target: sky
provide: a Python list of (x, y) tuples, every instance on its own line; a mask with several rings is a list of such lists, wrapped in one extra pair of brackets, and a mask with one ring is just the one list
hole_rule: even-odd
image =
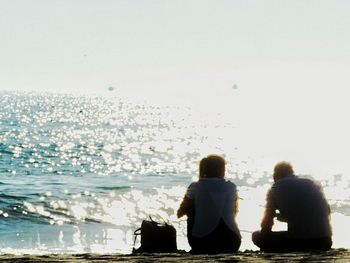
[(350, 153), (348, 115), (350, 108), (348, 101), (350, 82), (350, 0), (327, 1), (323, 0), (217, 0), (213, 1), (203, 0), (106, 0), (102, 1), (92, 0), (0, 0), (0, 91), (37, 91), (105, 94), (109, 87), (115, 87), (114, 94), (122, 94), (170, 104), (185, 103), (203, 110), (203, 115), (214, 109), (222, 112), (226, 119), (232, 118), (241, 128), (242, 137), (246, 137), (251, 149), (268, 148), (272, 141), (276, 155), (281, 153), (279, 145), (289, 144), (282, 151), (309, 158), (315, 151), (326, 152), (325, 157), (320, 153), (313, 163), (323, 163), (325, 159), (335, 161), (328, 166), (345, 168)]
[(294, 90), (298, 95), (306, 90), (312, 94), (322, 88), (343, 90), (348, 83), (350, 48), (349, 20), (350, 2), (345, 0), (328, 1), (320, 0), (295, 1), (263, 0), (197, 1), (179, 0), (169, 1), (159, 0), (137, 1), (107, 0), (103, 1), (91, 0), (60, 1), (34, 0), (27, 1), (15, 0), (0, 0), (0, 65), (1, 71), (0, 90), (21, 90), (79, 92), (101, 92), (112, 86), (131, 93), (184, 95), (196, 96), (200, 92), (208, 93), (229, 89), (235, 84), (253, 93), (272, 92), (276, 89)]

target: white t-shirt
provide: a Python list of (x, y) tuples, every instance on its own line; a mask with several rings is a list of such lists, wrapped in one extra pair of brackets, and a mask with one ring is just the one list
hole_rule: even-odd
[(329, 206), (323, 193), (321, 185), (307, 178), (292, 176), (287, 176), (274, 183), (267, 195), (267, 207), (274, 209), (278, 209), (282, 218), (288, 223), (288, 233), (291, 238), (309, 238), (332, 237), (331, 228), (329, 220), (330, 212)]
[(187, 190), (187, 197), (195, 200), (195, 217), (192, 235), (196, 237), (203, 237), (211, 233), (218, 225), (222, 218), (228, 227), (240, 237), (240, 233), (238, 227), (235, 221), (236, 208), (235, 205), (237, 194), (236, 185), (233, 183), (222, 178), (204, 178), (191, 184)]

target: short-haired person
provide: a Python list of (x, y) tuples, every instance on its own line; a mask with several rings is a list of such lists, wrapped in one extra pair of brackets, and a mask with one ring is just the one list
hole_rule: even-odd
[[(265, 210), (264, 216), (261, 225), (261, 231), (254, 232), (252, 236), (253, 241), (262, 251), (271, 252), (284, 252), (297, 251), (320, 250), (329, 250), (332, 245), (332, 234), (330, 222), (330, 208), (323, 192), (322, 187), (311, 179), (295, 176), (292, 165), (287, 162), (280, 162), (274, 168), (274, 183), (267, 194)], [(274, 217), (281, 221), (285, 222), (289, 225), (287, 231), (273, 232), (272, 229)]]
[(238, 198), (236, 186), (233, 182), (224, 179), (225, 173), (225, 161), (221, 156), (215, 155), (210, 155), (201, 160), (199, 170), (199, 180), (191, 184), (188, 188), (185, 196), (178, 210), (177, 215), (179, 218), (187, 214), (187, 237), (193, 253), (228, 253), (237, 252), (241, 243), (241, 234), (235, 221), (235, 217), (237, 213), (237, 206)]

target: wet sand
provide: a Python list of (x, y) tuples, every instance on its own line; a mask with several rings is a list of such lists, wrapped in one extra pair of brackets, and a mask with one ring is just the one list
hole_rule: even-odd
[(111, 254), (58, 254), (36, 255), (25, 255), (17, 256), (8, 254), (0, 255), (0, 262), (83, 262), (162, 262), (267, 262), (271, 263), (276, 262), (350, 262), (350, 251), (345, 249), (336, 249), (326, 252), (292, 253), (281, 254), (277, 253), (263, 253), (255, 251), (250, 251), (240, 252), (236, 254), (204, 255), (194, 255), (187, 253), (157, 254), (139, 254), (133, 255)]

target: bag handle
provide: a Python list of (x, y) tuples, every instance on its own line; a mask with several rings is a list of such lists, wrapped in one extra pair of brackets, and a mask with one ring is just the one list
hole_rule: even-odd
[[(163, 217), (159, 216), (161, 220), (162, 220), (165, 225), (169, 225), (169, 220), (166, 221)], [(151, 221), (155, 223), (159, 224), (159, 222), (152, 220), (154, 219), (150, 216), (152, 215), (149, 215), (150, 221)]]
[(140, 236), (141, 234), (141, 228), (139, 228), (135, 230), (134, 233), (134, 240), (133, 249), (133, 253), (136, 251), (135, 246), (137, 238), (137, 236)]
[[(132, 249), (133, 253), (135, 253), (137, 249), (135, 248), (136, 242), (138, 236), (141, 236), (141, 229), (142, 227), (139, 228), (134, 231), (134, 238), (133, 251)], [(152, 222), (157, 224), (158, 226), (158, 222), (154, 221), (151, 215), (149, 215), (149, 220)]]
[[(134, 239), (133, 250), (133, 254), (136, 251), (135, 246), (137, 238), (137, 236), (140, 236), (141, 234), (141, 227), (137, 229), (134, 232)], [(159, 222), (153, 220), (152, 216), (150, 214), (149, 216), (149, 220), (154, 223), (158, 225), (159, 225)], [(164, 220), (165, 219), (161, 217), (162, 220), (165, 225), (170, 225)]]

